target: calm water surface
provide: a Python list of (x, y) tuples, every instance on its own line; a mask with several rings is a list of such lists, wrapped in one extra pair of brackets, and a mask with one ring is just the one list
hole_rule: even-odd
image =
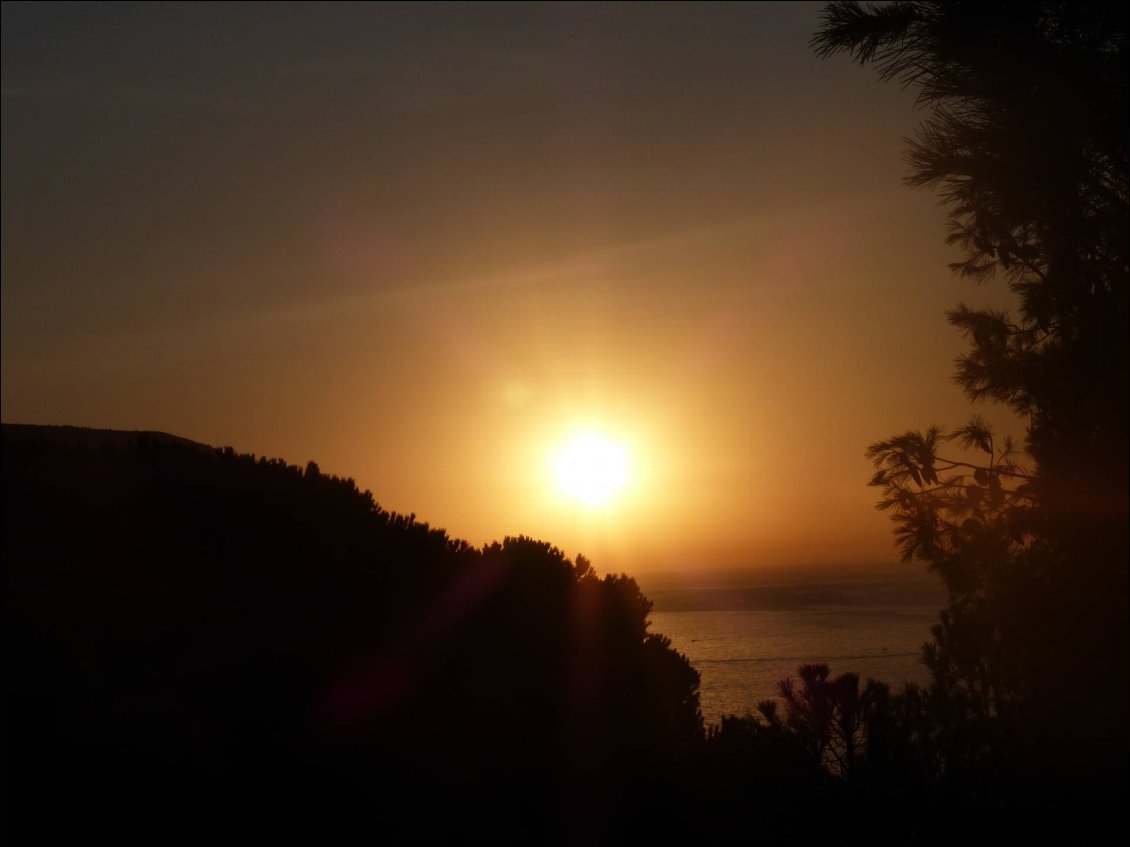
[(670, 637), (675, 648), (684, 653), (700, 673), (702, 710), (706, 723), (716, 723), (723, 714), (743, 714), (754, 709), (758, 702), (777, 697), (777, 680), (795, 675), (800, 664), (826, 662), (834, 675), (851, 671), (898, 686), (906, 682), (925, 682), (928, 674), (920, 662), (920, 649), (945, 602), (936, 579), (898, 573), (854, 578), (817, 573), (774, 580), (762, 574), (721, 576), (705, 584), (641, 579), (645, 593), (653, 600), (652, 629)]

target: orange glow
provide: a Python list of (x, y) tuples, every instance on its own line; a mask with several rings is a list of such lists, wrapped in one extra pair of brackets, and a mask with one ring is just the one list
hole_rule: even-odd
[[(848, 65), (836, 75), (807, 46), (818, 24), (819, 4), (732, 4), (735, 28), (758, 38), (713, 38), (711, 28), (667, 28), (683, 14), (648, 16), (654, 38), (608, 28), (614, 8), (574, 15), (535, 5), (510, 17), (498, 54), (422, 30), (420, 46), (395, 27), (369, 26), (356, 54), (311, 40), (309, 62), (263, 38), (210, 78), (156, 73), (143, 93), (123, 84), (71, 85), (39, 55), (70, 56), (68, 44), (27, 52), (27, 80), (5, 94), (2, 408), (4, 422), (157, 430), (351, 476), (386, 508), (415, 515), (475, 545), (524, 533), (586, 555), (604, 572), (885, 560), (895, 557), (888, 518), (875, 510), (865, 446), (901, 427), (964, 421), (969, 405), (949, 375), (965, 343), (943, 318), (954, 302), (1008, 309), (1011, 294), (1001, 285), (973, 289), (950, 274), (936, 197), (903, 189), (902, 138), (917, 121), (910, 92), (901, 98)], [(162, 40), (122, 26), (121, 56), (152, 50), (153, 68), (167, 61)], [(294, 84), (266, 87), (246, 70), (278, 66)], [(374, 5), (366, 15), (414, 18), (408, 7)], [(585, 432), (613, 446), (570, 449)], [(205, 145), (187, 126), (210, 127)], [(173, 41), (196, 29), (169, 26)]]

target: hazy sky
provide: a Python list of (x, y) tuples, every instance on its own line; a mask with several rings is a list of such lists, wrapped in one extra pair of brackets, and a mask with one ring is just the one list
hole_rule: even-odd
[[(903, 141), (920, 119), (910, 95), (843, 60), (819, 61), (807, 47), (822, 4), (113, 5), (3, 5), (2, 407), (3, 421), (159, 430), (352, 476), (387, 508), (416, 515), (476, 544), (521, 532), (591, 556), (600, 570), (892, 560), (888, 520), (875, 512), (863, 451), (871, 441), (908, 428), (961, 423), (970, 411), (949, 376), (963, 342), (943, 319), (948, 306), (1002, 295), (952, 278), (937, 198), (903, 188)], [(553, 457), (573, 432), (597, 428), (629, 453), (629, 484), (606, 509), (566, 501), (553, 486)]]

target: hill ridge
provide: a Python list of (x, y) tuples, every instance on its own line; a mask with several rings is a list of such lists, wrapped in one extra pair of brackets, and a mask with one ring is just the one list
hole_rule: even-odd
[(58, 446), (125, 449), (141, 440), (190, 448), (205, 452), (214, 452), (219, 448), (180, 436), (157, 430), (125, 430), (84, 427), (69, 425), (54, 425), (1, 423), (0, 432), (4, 440), (42, 443)]

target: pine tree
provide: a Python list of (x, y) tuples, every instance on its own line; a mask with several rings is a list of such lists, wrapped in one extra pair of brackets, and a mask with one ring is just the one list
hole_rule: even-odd
[[(883, 491), (878, 508), (890, 511), (903, 559), (923, 561), (942, 575), (951, 597), (924, 655), (934, 675), (934, 691), (971, 757), (998, 758), (1005, 748), (1048, 761), (1112, 751), (1125, 768), (1127, 715), (1128, 427), (1128, 209), (1127, 6), (1110, 3), (831, 2), (812, 44), (822, 57), (842, 53), (877, 69), (880, 78), (914, 88), (927, 115), (909, 149), (909, 186), (934, 188), (949, 211), (948, 241), (964, 251), (952, 270), (976, 283), (1002, 278), (1016, 298), (1014, 312), (956, 306), (947, 316), (971, 344), (957, 362), (955, 378), (970, 400), (1003, 403), (1028, 422), (1022, 446), (998, 434), (979, 415), (952, 433), (933, 426), (876, 442), (867, 450), (877, 469), (870, 483)], [(1104, 680), (1094, 692), (1079, 686), (1080, 679)]]

